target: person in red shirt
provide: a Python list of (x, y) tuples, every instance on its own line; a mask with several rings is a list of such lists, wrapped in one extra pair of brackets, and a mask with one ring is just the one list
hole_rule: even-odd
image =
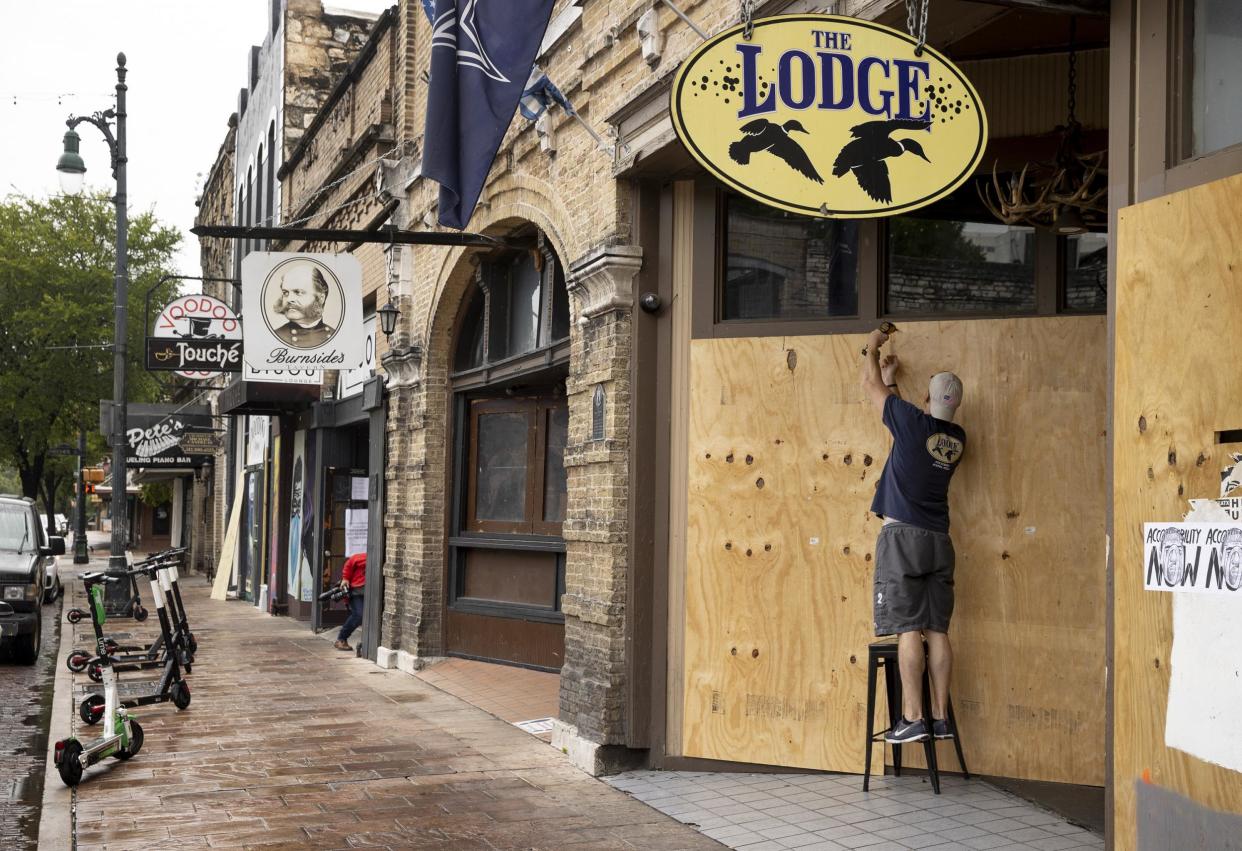
[(349, 615), (342, 627), (334, 645), (338, 650), (347, 651), (353, 650), (347, 639), (362, 622), (365, 590), (366, 553), (358, 553), (348, 558), (343, 567), (341, 587), (348, 590)]

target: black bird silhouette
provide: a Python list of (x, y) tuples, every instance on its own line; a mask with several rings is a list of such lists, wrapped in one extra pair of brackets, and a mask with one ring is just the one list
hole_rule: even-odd
[(843, 147), (833, 165), (833, 176), (840, 177), (852, 171), (860, 187), (876, 202), (889, 203), (892, 199), (889, 171), (884, 159), (898, 156), (908, 151), (930, 162), (919, 143), (910, 139), (892, 140), (888, 135), (899, 130), (928, 130), (932, 124), (929, 120), (915, 119), (874, 120), (851, 127), (852, 140)]
[(757, 119), (742, 126), (743, 138), (731, 144), (728, 150), (730, 157), (739, 164), (745, 165), (749, 163), (751, 154), (766, 150), (809, 179), (822, 184), (823, 180), (800, 145), (789, 136), (790, 131), (809, 133), (798, 120), (789, 120), (779, 125), (764, 119)]

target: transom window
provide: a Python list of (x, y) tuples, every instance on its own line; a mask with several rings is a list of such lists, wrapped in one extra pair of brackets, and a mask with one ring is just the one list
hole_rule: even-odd
[(490, 257), (480, 262), (459, 330), (454, 358), (454, 371), (460, 373), (503, 361), (551, 346), (569, 337), (569, 306), (563, 270), (556, 256), (541, 238), (528, 249), (508, 252)]

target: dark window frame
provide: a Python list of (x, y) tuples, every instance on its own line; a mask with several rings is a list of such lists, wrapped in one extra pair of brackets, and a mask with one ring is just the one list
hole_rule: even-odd
[[(1114, 80), (1124, 67), (1132, 69), (1122, 98), (1113, 93), (1118, 106), (1110, 111), (1110, 189), (1115, 197), (1111, 207), (1115, 210), (1129, 203), (1138, 203), (1242, 173), (1242, 143), (1184, 160), (1184, 140), (1189, 78), (1187, 72), (1192, 57), (1186, 43), (1186, 22), (1193, 0), (1137, 0), (1134, 9), (1118, 12), (1123, 27), (1133, 28), (1134, 39), (1124, 38), (1111, 45)], [(1130, 181), (1122, 177), (1132, 171)]]
[(1228, 146), (1196, 154), (1193, 149), (1194, 111), (1194, 27), (1193, 22), (1195, 0), (1169, 0), (1168, 53), (1170, 60), (1166, 97), (1167, 121), (1167, 159), (1170, 171), (1176, 171), (1180, 166), (1208, 160), (1223, 155), (1233, 157), (1242, 155), (1242, 139)]
[(888, 219), (876, 218), (859, 220), (858, 315), (852, 318), (721, 319), (727, 257), (725, 189), (713, 185), (713, 190), (696, 192), (696, 199), (715, 199), (713, 204), (695, 202), (695, 235), (712, 233), (713, 241), (710, 251), (711, 273), (698, 274), (698, 264), (709, 260), (709, 254), (695, 251), (695, 270), (696, 293), (692, 307), (695, 316), (692, 337), (699, 338), (757, 337), (842, 334), (868, 332), (884, 319), (907, 322), (926, 321), (970, 321), (992, 319), (1103, 315), (1107, 310), (1063, 309), (1065, 288), (1064, 263), (1066, 239), (1043, 228), (1035, 228), (1036, 249), (1035, 266), (1036, 299), (1033, 311), (953, 312), (905, 312), (891, 313), (887, 311), (888, 259)]

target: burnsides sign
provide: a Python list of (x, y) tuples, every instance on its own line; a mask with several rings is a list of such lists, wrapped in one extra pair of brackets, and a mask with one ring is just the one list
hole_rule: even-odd
[(358, 260), (351, 254), (252, 252), (242, 262), (245, 362), (256, 370), (332, 370), (352, 368), (363, 359), (365, 337), (362, 326), (361, 269)]
[(709, 39), (683, 63), (673, 82), (670, 107), (675, 130), (688, 151), (723, 183), (756, 200), (789, 212), (833, 218), (879, 217), (911, 211), (944, 197), (968, 179), (982, 158), (987, 140), (987, 117), (976, 90), (957, 67), (929, 46), (916, 56), (917, 41), (904, 33), (869, 21), (830, 15), (793, 15), (755, 20), (748, 40), (741, 25)]
[(197, 380), (212, 378), (223, 372), (240, 372), (242, 368), (242, 335), (240, 322), (230, 307), (222, 301), (208, 295), (188, 295), (177, 298), (162, 310), (156, 318), (152, 336), (146, 339), (146, 369), (150, 371), (174, 371), (186, 378)]

